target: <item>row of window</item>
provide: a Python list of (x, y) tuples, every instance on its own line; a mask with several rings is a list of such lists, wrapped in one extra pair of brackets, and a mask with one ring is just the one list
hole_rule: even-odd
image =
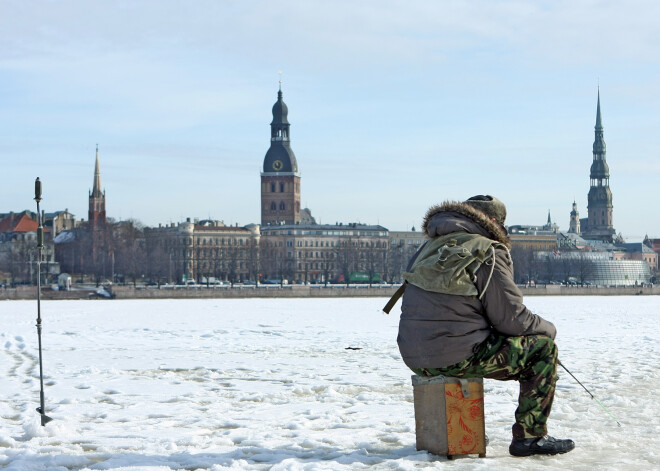
[[(308, 241), (296, 240), (296, 247), (318, 247), (335, 248), (335, 241)], [(372, 241), (352, 241), (352, 247), (386, 249), (388, 243), (379, 241), (374, 242)], [(283, 245), (282, 240), (274, 242), (268, 241), (264, 243), (268, 247), (282, 247)], [(347, 247), (348, 241), (337, 241), (337, 247)], [(286, 247), (294, 247), (294, 241), (292, 240), (286, 240)]]
[(197, 244), (200, 245), (242, 245), (247, 244), (247, 240), (239, 238), (207, 238), (197, 238)]
[(342, 231), (314, 230), (297, 230), (287, 229), (289, 230), (275, 231), (264, 231), (263, 236), (299, 235), (322, 236), (354, 236), (377, 237), (387, 237), (387, 232), (371, 231)]
[[(333, 252), (310, 252), (298, 251), (298, 258), (326, 258), (333, 259), (337, 258), (337, 254)], [(363, 252), (360, 252), (358, 259), (366, 259), (367, 255)], [(287, 256), (289, 259), (292, 258), (292, 252), (287, 252)], [(383, 253), (383, 258), (385, 257)], [(378, 257), (378, 255), (375, 256)]]
[[(410, 239), (400, 239), (399, 241), (399, 245), (405, 245), (407, 240), (407, 245), (421, 245), (422, 241), (423, 240), (417, 239), (416, 240)], [(391, 243), (393, 245), (397, 245), (397, 240), (392, 238)]]
[(223, 271), (226, 270), (247, 269), (245, 262), (236, 262), (232, 268), (230, 263), (225, 264), (223, 261), (219, 264), (212, 264), (207, 261), (203, 261), (198, 264), (198, 270), (206, 271), (213, 270), (219, 270)]
[[(271, 182), (270, 185), (270, 192), (272, 193), (276, 193), (279, 188), (279, 193), (283, 193), (287, 191), (287, 187), (286, 183), (282, 182)], [(294, 183), (294, 189), (298, 192), (299, 184)]]
[(198, 258), (223, 258), (226, 256), (239, 258), (243, 258), (246, 256), (247, 250), (238, 250), (226, 251), (223, 249), (200, 249), (196, 251)]

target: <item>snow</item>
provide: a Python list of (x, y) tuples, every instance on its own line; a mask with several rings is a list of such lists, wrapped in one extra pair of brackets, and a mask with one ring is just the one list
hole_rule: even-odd
[(487, 433), (490, 439), (486, 458), (462, 457), (453, 461), (416, 451), (411, 373), (401, 361), (396, 344), (398, 308), (389, 316), (380, 312), (387, 298), (42, 301), (46, 413), (55, 420), (42, 428), (36, 408), (39, 404), (39, 377), (35, 301), (0, 301), (0, 468), (13, 471), (116, 470), (128, 471), (195, 470), (410, 470), (450, 468), (454, 471), (481, 469), (599, 470), (660, 469), (660, 408), (656, 396), (659, 387), (660, 319), (657, 297), (631, 297), (527, 297), (527, 306), (556, 324), (561, 360), (622, 424), (621, 429), (573, 379), (561, 370), (549, 431), (555, 437), (575, 439), (576, 449), (569, 454), (552, 457), (512, 458), (507, 452), (519, 384), (485, 380)]

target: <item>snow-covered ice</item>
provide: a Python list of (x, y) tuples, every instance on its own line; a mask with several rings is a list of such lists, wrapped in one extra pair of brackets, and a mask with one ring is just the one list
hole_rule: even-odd
[(389, 317), (381, 312), (386, 298), (307, 299), (42, 301), (46, 412), (55, 420), (42, 428), (35, 407), (39, 406), (39, 378), (35, 302), (0, 301), (0, 467), (9, 470), (199, 470), (250, 469), (261, 470), (450, 469), (454, 471), (481, 469), (660, 470), (660, 407), (656, 396), (660, 386), (660, 305), (656, 297), (528, 297), (525, 304), (557, 325), (561, 360), (623, 424), (621, 428), (561, 369), (549, 433), (576, 440), (574, 452), (554, 457), (512, 458), (507, 452), (519, 384), (486, 380), (486, 427), (490, 440), (486, 458), (462, 457), (451, 461), (416, 451), (411, 373), (401, 361), (396, 344), (398, 306)]

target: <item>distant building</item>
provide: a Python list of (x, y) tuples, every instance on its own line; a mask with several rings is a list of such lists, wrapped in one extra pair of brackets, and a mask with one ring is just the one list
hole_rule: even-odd
[(58, 211), (47, 213), (45, 213), (44, 226), (50, 228), (54, 239), (60, 232), (72, 230), (76, 226), (75, 216), (66, 209), (63, 211)]
[(99, 149), (97, 144), (96, 149), (93, 184), (88, 196), (88, 220), (76, 221), (73, 215), (67, 211), (51, 213), (52, 217), (47, 214), (46, 225), (53, 227), (54, 241), (56, 248), (56, 256), (63, 269), (69, 273), (86, 274), (94, 274), (98, 282), (104, 277), (111, 277), (114, 271), (114, 255), (111, 242), (112, 235), (106, 216), (106, 194), (102, 189), (99, 156)]
[(658, 264), (657, 266), (656, 264), (655, 271), (660, 270), (660, 239), (652, 239), (648, 237), (648, 234), (645, 238), (643, 243), (657, 254), (659, 259)]
[(638, 260), (594, 260), (585, 279), (591, 283), (596, 285), (615, 286), (632, 286), (639, 285), (650, 282), (652, 275), (648, 263)]
[(98, 144), (96, 148), (95, 171), (94, 172), (93, 187), (89, 194), (88, 224), (91, 231), (96, 231), (102, 230), (106, 222), (106, 200), (105, 191), (102, 191), (100, 169)]
[(301, 209), (301, 179), (296, 158), (290, 144), (290, 124), (288, 120), (288, 108), (284, 102), (280, 83), (277, 102), (273, 105), (272, 114), (270, 146), (264, 158), (261, 178), (260, 279), (287, 280), (292, 282), (365, 281), (379, 280), (387, 276), (387, 256), (388, 240), (387, 231), (384, 227), (355, 223), (317, 224), (309, 209)]
[(570, 220), (568, 233), (573, 234), (581, 234), (581, 227), (580, 223), (579, 214), (575, 200), (574, 201), (572, 206), (572, 210), (570, 214)]
[(581, 220), (581, 235), (586, 239), (592, 240), (594, 239), (612, 242), (614, 238), (612, 193), (609, 184), (609, 167), (606, 161), (606, 145), (604, 139), (604, 130), (602, 124), (600, 104), (600, 95), (598, 90), (597, 112), (595, 130), (595, 138), (593, 146), (593, 160), (590, 171), (590, 189), (588, 195), (588, 217)]
[(300, 186), (301, 180), (295, 155), (290, 145), (290, 124), (288, 120), (288, 109), (282, 98), (281, 81), (277, 102), (273, 105), (272, 114), (270, 146), (263, 161), (263, 170), (261, 174), (261, 225), (265, 226), (273, 224), (297, 224), (301, 222), (301, 210), (300, 206), (301, 190)]
[(108, 246), (106, 226), (106, 198), (105, 191), (102, 191), (100, 170), (98, 144), (96, 148), (95, 170), (94, 172), (93, 187), (89, 194), (88, 222), (87, 227), (91, 237), (92, 253), (92, 259), (95, 266), (105, 262), (109, 255), (107, 254)]
[(507, 229), (511, 243), (512, 249), (522, 249), (536, 251), (551, 251), (557, 249), (557, 241), (559, 232), (559, 228), (557, 224), (552, 222), (550, 212), (548, 212), (548, 218), (546, 224), (542, 226), (518, 225), (512, 225), (507, 227)]
[(629, 243), (617, 244), (617, 247), (621, 248), (625, 253), (624, 260), (639, 260), (647, 262), (653, 271), (658, 269), (658, 254), (654, 250), (643, 243)]
[[(28, 210), (21, 213), (10, 212), (0, 220), (0, 272), (8, 284), (21, 283), (36, 283), (38, 254), (37, 245), (37, 230), (38, 226), (37, 215)], [(42, 274), (55, 275), (59, 273), (59, 266), (55, 261), (55, 255), (52, 233), (48, 228), (44, 228), (44, 248), (42, 252)]]
[(380, 281), (388, 277), (388, 230), (382, 226), (353, 223), (346, 224), (338, 223), (333, 225), (319, 224), (299, 224), (261, 227), (261, 263), (264, 278), (281, 280), (285, 279), (298, 283), (321, 283), (337, 281), (356, 282)]
[(388, 258), (389, 270), (391, 281), (398, 282), (403, 282), (402, 275), (406, 270), (410, 260), (420, 247), (425, 243), (427, 239), (424, 233), (416, 230), (413, 226), (410, 231), (388, 231), (389, 239), (389, 253)]
[(189, 217), (185, 222), (145, 229), (146, 250), (150, 257), (150, 264), (160, 264), (160, 266), (152, 266), (152, 271), (161, 274), (161, 281), (184, 281), (194, 280), (198, 282), (203, 279), (214, 279), (222, 281), (237, 282), (256, 279), (258, 275), (260, 234), (258, 225), (249, 225), (244, 227), (227, 226), (220, 221), (205, 220), (192, 222)]

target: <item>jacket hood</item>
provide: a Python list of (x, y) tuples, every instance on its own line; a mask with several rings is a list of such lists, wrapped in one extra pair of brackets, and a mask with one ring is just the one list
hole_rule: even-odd
[(455, 232), (465, 232), (479, 234), (494, 240), (503, 244), (510, 249), (511, 245), (510, 240), (505, 230), (497, 223), (493, 221), (483, 212), (466, 203), (452, 201), (448, 201), (432, 207), (426, 213), (422, 226), (422, 230), (427, 237), (431, 238)]

